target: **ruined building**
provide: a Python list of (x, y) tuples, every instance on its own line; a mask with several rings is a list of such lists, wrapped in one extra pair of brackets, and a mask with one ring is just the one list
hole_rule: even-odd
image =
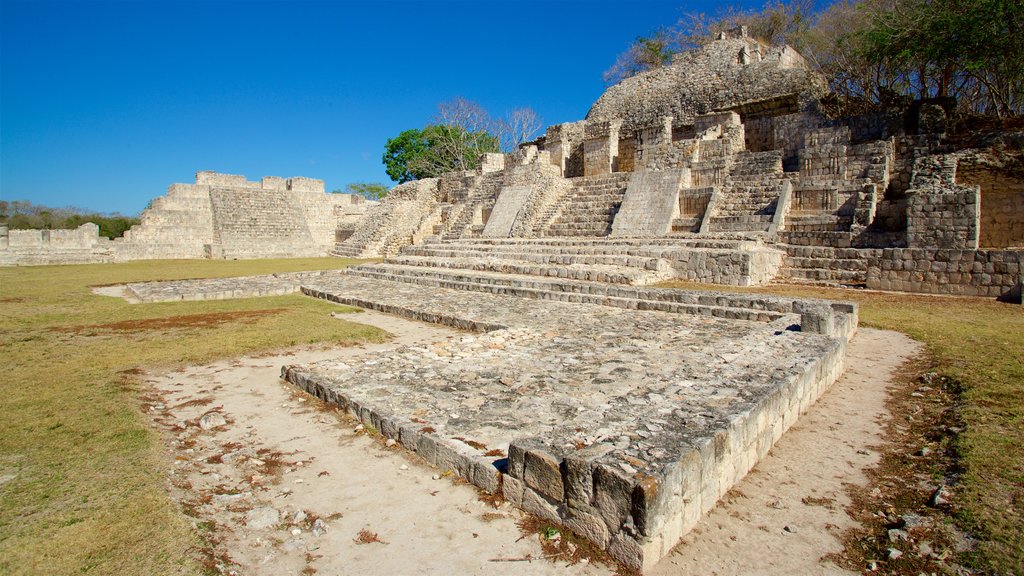
[(336, 230), (358, 220), (373, 203), (357, 195), (324, 193), (324, 181), (300, 177), (291, 178), (265, 177), (259, 182), (246, 181), (245, 177), (206, 171), (197, 173), (195, 184), (171, 184), (166, 195), (154, 199), (142, 214), (140, 224), (132, 227), (123, 237), (113, 240), (98, 236), (98, 226), (88, 223), (75, 230), (0, 230), (0, 264), (37, 264), (111, 262), (145, 259), (213, 258), (222, 259), (326, 256), (336, 241)]
[[(919, 105), (908, 114), (876, 113), (832, 119), (818, 111), (826, 83), (790, 47), (766, 47), (739, 29), (699, 49), (677, 56), (671, 65), (645, 72), (609, 88), (591, 108), (585, 120), (551, 126), (543, 137), (510, 155), (488, 155), (479, 169), (399, 185), (355, 227), (339, 231), (338, 256), (387, 256), (387, 262), (364, 269), (381, 277), (430, 276), (440, 283), (455, 281), (468, 270), (640, 284), (670, 278), (738, 285), (785, 281), (934, 293), (1017, 297), (1024, 246), (1024, 176), (990, 149), (957, 149), (942, 138), (947, 114), (937, 105)], [(1003, 140), (1020, 149), (1024, 138), (1010, 133)]]

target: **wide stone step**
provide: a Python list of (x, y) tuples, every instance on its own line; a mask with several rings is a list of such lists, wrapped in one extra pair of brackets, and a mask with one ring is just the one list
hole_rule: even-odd
[(711, 220), (712, 224), (745, 223), (770, 223), (773, 219), (774, 215), (750, 214), (739, 214), (735, 215), (719, 215), (713, 216)]
[(407, 247), (405, 253), (412, 255), (430, 255), (433, 249), (470, 250), (484, 250), (497, 253), (527, 251), (537, 253), (608, 254), (617, 254), (657, 256), (666, 248), (695, 249), (732, 249), (736, 250), (755, 247), (758, 243), (748, 239), (711, 237), (706, 235), (693, 234), (672, 238), (585, 238), (561, 239), (556, 237), (544, 238), (492, 238), (460, 239), (440, 241), (427, 240), (423, 244)]
[(861, 259), (865, 259), (874, 255), (878, 255), (879, 249), (837, 248), (826, 246), (783, 245), (782, 248), (786, 251), (787, 255), (793, 257), (816, 258)]
[(358, 267), (360, 273), (365, 272), (376, 275), (394, 275), (450, 281), (486, 283), (494, 283), (498, 278), (503, 285), (506, 278), (516, 279), (514, 285), (518, 286), (532, 277), (542, 277), (626, 285), (651, 283), (652, 280), (661, 279), (656, 274), (639, 270), (609, 266), (578, 266), (504, 265), (497, 263), (478, 262), (474, 263), (453, 263), (453, 267), (435, 267), (387, 263)]
[(432, 254), (413, 254), (401, 253), (390, 261), (406, 261), (420, 265), (431, 265), (435, 262), (441, 266), (445, 260), (480, 260), (504, 262), (521, 262), (564, 265), (577, 264), (614, 265), (644, 270), (660, 270), (663, 261), (656, 257), (648, 257), (624, 254), (542, 254), (526, 252), (506, 252), (500, 254), (481, 250), (467, 251), (450, 250)]
[(636, 287), (621, 284), (565, 279), (552, 279), (466, 270), (461, 272), (422, 274), (412, 269), (385, 264), (374, 264), (346, 269), (345, 274), (388, 281), (555, 301), (597, 304), (621, 308), (701, 315), (765, 322), (780, 320), (793, 313), (793, 300), (767, 296), (720, 293), (683, 292), (678, 290)]
[(794, 280), (801, 280), (817, 282), (831, 282), (845, 284), (861, 284), (866, 283), (866, 270), (823, 269), (813, 268), (796, 268), (784, 266), (779, 270), (779, 277)]
[[(474, 254), (454, 254), (444, 257), (431, 256), (427, 257), (402, 255), (389, 259), (387, 262), (406, 265), (450, 267), (481, 269), (492, 269), (496, 271), (500, 268), (520, 268), (527, 271), (537, 268), (536, 264), (566, 266), (575, 265), (598, 266), (613, 266), (653, 271), (664, 270), (665, 262), (657, 258), (634, 257), (619, 255), (575, 255), (571, 254), (557, 255), (529, 254), (504, 254), (499, 257), (485, 253)], [(515, 273), (534, 273), (514, 270)], [(477, 268), (484, 265), (488, 268)]]
[(856, 259), (821, 257), (811, 257), (787, 256), (785, 259), (786, 266), (792, 268), (820, 269), (837, 270), (844, 270), (867, 271), (867, 259)]

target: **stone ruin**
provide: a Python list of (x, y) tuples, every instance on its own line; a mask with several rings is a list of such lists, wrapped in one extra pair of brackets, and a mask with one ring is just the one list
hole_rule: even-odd
[[(846, 348), (859, 323), (856, 304), (799, 298), (647, 287), (669, 277), (737, 286), (788, 281), (940, 293), (1004, 296), (1019, 288), (1024, 240), (1024, 192), (1020, 170), (991, 150), (956, 150), (942, 139), (943, 110), (923, 105), (912, 121), (883, 113), (836, 119), (817, 111), (823, 85), (791, 48), (766, 48), (740, 31), (609, 89), (583, 121), (552, 126), (543, 137), (510, 155), (488, 154), (479, 169), (401, 184), (362, 215), (337, 223), (333, 255), (387, 259), (343, 270), (241, 278), (144, 283), (126, 286), (131, 299), (142, 302), (228, 298), (293, 292), (466, 330), (462, 337), (429, 345), (406, 346), (356, 359), (282, 367), (282, 379), (344, 410), (440, 469), (449, 471), (539, 517), (565, 525), (636, 570), (650, 569), (746, 473), (843, 371)], [(197, 181), (194, 193), (213, 223), (198, 222), (185, 244), (213, 258), (248, 254), (234, 240), (258, 235), (240, 219), (221, 218), (223, 207), (245, 193), (214, 199), (216, 186)], [(285, 225), (274, 235), (286, 246), (301, 235)], [(134, 231), (125, 242), (162, 237)], [(193, 188), (183, 186), (180, 198), (192, 198)]]
[[(509, 155), (488, 155), (479, 169), (399, 185), (352, 230), (339, 233), (338, 255), (389, 258), (373, 269), (378, 276), (427, 275), (442, 283), (470, 270), (637, 284), (672, 278), (744, 286), (779, 281), (919, 292), (1016, 298), (1019, 291), (1024, 244), (1024, 175), (1019, 156), (1000, 156), (999, 146), (959, 150), (944, 137), (945, 111), (937, 105), (919, 104), (903, 115), (887, 111), (833, 119), (820, 112), (825, 84), (790, 47), (765, 47), (739, 29), (700, 49), (680, 55), (669, 65), (629, 78), (605, 91), (582, 121), (551, 126), (541, 138)], [(1024, 134), (1004, 134), (1000, 145), (1024, 149)]]
[(123, 237), (112, 240), (100, 236), (97, 225), (88, 222), (75, 230), (0, 230), (0, 264), (54, 264), (126, 261), (144, 259), (214, 258), (219, 259), (310, 257), (327, 255), (338, 240), (336, 230), (357, 222), (374, 202), (357, 195), (325, 193), (323, 181), (304, 177), (265, 177), (259, 182), (248, 181), (242, 176), (205, 171), (197, 173), (195, 184), (171, 184), (166, 195), (154, 199), (142, 214), (140, 223), (126, 232)]

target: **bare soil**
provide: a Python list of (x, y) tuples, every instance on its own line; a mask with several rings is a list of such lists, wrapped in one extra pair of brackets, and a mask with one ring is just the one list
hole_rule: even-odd
[[(306, 349), (237, 359), (160, 374), (141, 375), (151, 390), (143, 400), (169, 447), (168, 480), (173, 493), (205, 539), (204, 561), (210, 570), (242, 574), (611, 574), (617, 569), (577, 555), (552, 554), (551, 534), (538, 534), (520, 512), (422, 463), (413, 453), (386, 444), (350, 418), (284, 384), (279, 378), (280, 366), (348, 356), (411, 342), (442, 342), (459, 334), (444, 328), (365, 311), (357, 321), (378, 326), (398, 336), (391, 343), (325, 350)], [(862, 329), (849, 348), (847, 373), (780, 441), (760, 464), (653, 570), (653, 574), (849, 574), (827, 558), (843, 551), (843, 533), (860, 525), (847, 514), (849, 486), (868, 486), (865, 470), (878, 464), (887, 411), (887, 394), (897, 367), (920, 352), (920, 345), (900, 333)]]

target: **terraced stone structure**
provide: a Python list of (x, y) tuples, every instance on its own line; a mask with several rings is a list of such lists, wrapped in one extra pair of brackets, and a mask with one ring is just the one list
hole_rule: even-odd
[[(832, 119), (819, 112), (823, 84), (792, 49), (763, 47), (740, 29), (663, 67), (609, 88), (583, 121), (550, 127), (543, 137), (508, 155), (486, 155), (479, 169), (399, 185), (336, 245), (334, 254), (387, 260), (295, 282), (293, 286), (312, 296), (480, 332), (456, 342), (403, 349), (351, 363), (284, 367), (286, 380), (344, 409), (432, 463), (592, 540), (626, 565), (643, 571), (659, 561), (842, 372), (845, 345), (857, 326), (857, 309), (852, 304), (657, 289), (644, 286), (669, 277), (738, 286), (783, 280), (915, 291), (1012, 297), (1020, 288), (1024, 235), (1018, 234), (1023, 174), (993, 148), (957, 151), (941, 134), (945, 110), (926, 103), (900, 117), (884, 113)], [(1020, 151), (1024, 137), (1009, 133), (1001, 143)]]
[[(941, 137), (943, 109), (925, 104), (909, 118), (880, 114), (830, 119), (818, 111), (823, 85), (792, 49), (764, 47), (738, 30), (667, 66), (609, 88), (583, 121), (550, 127), (545, 136), (509, 155), (486, 155), (479, 169), (399, 185), (363, 216), (337, 225), (334, 255), (387, 258), (343, 271), (130, 285), (127, 290), (138, 301), (226, 298), (293, 292), (467, 330), (461, 339), (401, 348), (351, 361), (282, 367), (285, 380), (345, 410), (435, 465), (590, 539), (628, 567), (651, 568), (745, 474), (842, 372), (846, 345), (857, 328), (857, 307), (844, 302), (650, 288), (654, 281), (676, 278), (730, 285), (755, 285), (781, 280), (1005, 297), (1020, 286), (1022, 174), (995, 149), (957, 150)], [(210, 204), (221, 235), (206, 242), (210, 255), (230, 255), (250, 238), (236, 218), (216, 219), (237, 195), (210, 192)], [(273, 233), (285, 246), (298, 238), (295, 217)], [(1021, 148), (1024, 138), (1008, 134), (1002, 144)]]
[(508, 155), (489, 155), (479, 169), (400, 185), (333, 249), (337, 255), (387, 257), (388, 261), (366, 270), (381, 276), (428, 275), (440, 282), (471, 272), (507, 273), (640, 284), (670, 278), (738, 285), (754, 285), (781, 281), (967, 295), (1018, 298), (1024, 249), (1024, 170), (1020, 170), (1024, 133), (1006, 133), (980, 147), (961, 149), (944, 135), (946, 111), (936, 104), (920, 103), (901, 113), (881, 112), (833, 119), (820, 112), (825, 84), (790, 47), (766, 47), (738, 29), (696, 51), (678, 56), (671, 65), (638, 75), (608, 89), (582, 121), (553, 126), (539, 139)]
[(165, 258), (210, 258), (225, 259), (326, 256), (337, 240), (336, 232), (339, 227), (354, 225), (374, 203), (354, 194), (325, 194), (323, 181), (301, 177), (290, 178), (266, 177), (257, 182), (248, 181), (245, 177), (206, 171), (197, 173), (195, 184), (172, 184), (165, 195), (154, 199), (142, 214), (140, 223), (126, 232), (124, 237), (112, 241), (98, 235), (98, 227), (88, 223), (74, 231), (0, 230), (0, 264), (38, 264), (102, 262)]

